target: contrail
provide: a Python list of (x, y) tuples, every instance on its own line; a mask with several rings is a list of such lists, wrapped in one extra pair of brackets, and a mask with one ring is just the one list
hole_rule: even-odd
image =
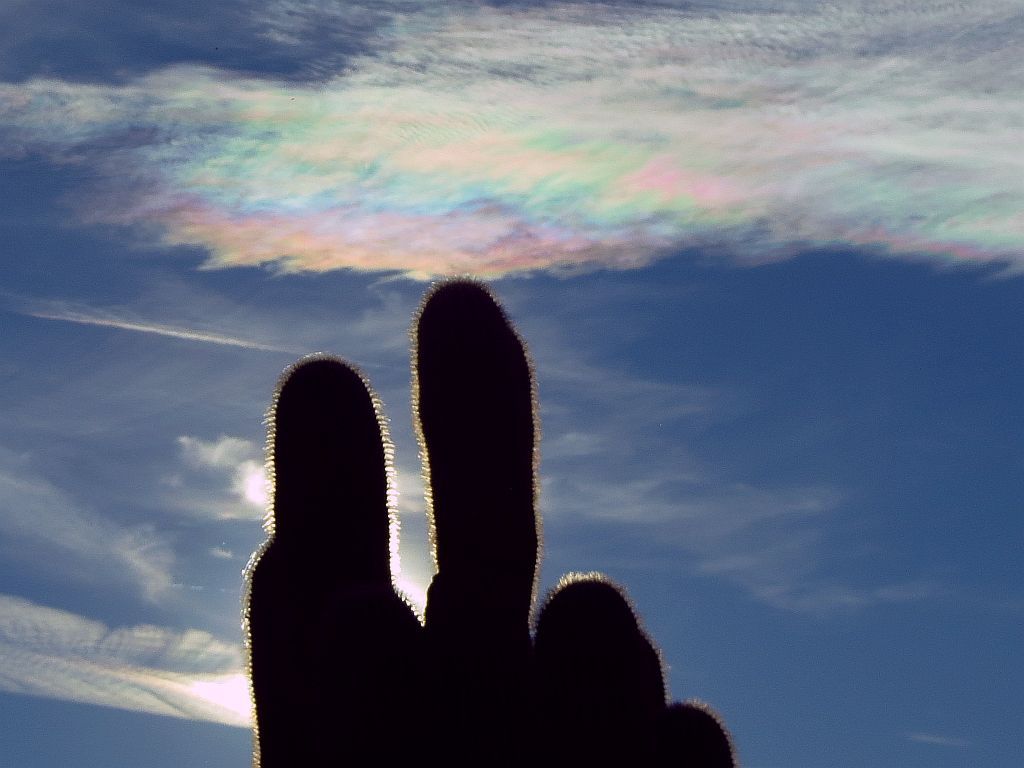
[(42, 319), (55, 320), (87, 325), (92, 325), (153, 334), (192, 341), (270, 352), (295, 352), (281, 347), (225, 335), (162, 324), (137, 322), (115, 317), (95, 315), (77, 311), (48, 312), (44, 311), (26, 311), (21, 314)]

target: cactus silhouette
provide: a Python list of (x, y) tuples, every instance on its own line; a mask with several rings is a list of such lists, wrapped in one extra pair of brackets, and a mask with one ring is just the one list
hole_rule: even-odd
[(452, 281), (431, 290), (423, 303), (415, 331), (414, 406), (423, 454), (436, 567), (423, 624), (391, 585), (387, 491), (391, 449), (379, 404), (365, 380), (345, 362), (323, 356), (301, 361), (284, 376), (271, 409), (269, 438), (274, 489), (269, 538), (250, 567), (245, 607), (246, 640), (256, 715), (254, 765), (264, 768), (397, 764), (426, 757), (440, 765), (670, 765), (697, 768), (729, 768), (735, 764), (731, 742), (719, 718), (702, 703), (667, 704), (660, 658), (620, 589), (598, 575), (567, 577), (545, 602), (530, 636), (538, 568), (537, 459), (538, 432), (532, 372), (523, 344), (488, 289), (472, 281)]

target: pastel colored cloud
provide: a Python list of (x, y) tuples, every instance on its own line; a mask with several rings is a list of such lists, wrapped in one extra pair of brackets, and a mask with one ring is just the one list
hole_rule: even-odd
[(991, 1), (965, 15), (953, 6), (922, 1), (892, 6), (877, 2), (771, 11), (647, 9), (593, 5), (501, 10), (452, 6), (451, 12), (402, 13), (372, 40), (370, 50), (313, 85), (240, 76), (197, 66), (170, 67), (122, 85), (87, 85), (40, 79), (0, 86), (0, 136), (10, 151), (39, 152), (58, 162), (97, 164), (105, 181), (78, 208), (87, 220), (137, 226), (161, 244), (202, 246), (209, 267), (275, 265), (278, 269), (395, 271), (418, 277), (460, 272), (492, 277), (522, 271), (636, 267), (681, 248), (702, 247), (748, 263), (784, 258), (808, 247), (853, 246), (948, 263), (1000, 261), (1016, 271), (1024, 265), (1024, 170), (1019, 151), (1024, 112), (1014, 41), (1023, 24), (1012, 2)]

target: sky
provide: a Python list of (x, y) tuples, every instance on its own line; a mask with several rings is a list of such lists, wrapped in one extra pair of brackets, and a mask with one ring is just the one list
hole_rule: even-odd
[(409, 322), (431, 280), (463, 273), (487, 280), (530, 345), (541, 403), (542, 592), (568, 571), (602, 571), (625, 587), (662, 652), (673, 698), (710, 701), (730, 725), (741, 762), (749, 768), (1010, 768), (1024, 752), (1024, 549), (1024, 313), (1024, 71), (1018, 66), (1024, 19), (1017, 2), (730, 0), (597, 3), (268, 0), (220, 3), (7, 1), (0, 8), (0, 744), (11, 766), (247, 766), (251, 748), (240, 630), (243, 567), (263, 538), (265, 413), (282, 370), (306, 353), (330, 351), (360, 366), (385, 404), (397, 453), (402, 587), (419, 600), (432, 573), (409, 398)]

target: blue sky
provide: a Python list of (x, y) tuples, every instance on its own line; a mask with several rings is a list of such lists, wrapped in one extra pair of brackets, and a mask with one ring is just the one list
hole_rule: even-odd
[(725, 715), (744, 766), (1011, 766), (1021, 753), (1024, 412), (1024, 240), (1018, 11), (1012, 3), (853, 2), (838, 10), (807, 3), (437, 4), (271, 1), (203, 9), (168, 3), (14, 3), (0, 13), (0, 382), (0, 733), (12, 764), (106, 766), (247, 765), (251, 741), (239, 706), (241, 571), (261, 539), (263, 415), (281, 371), (303, 353), (329, 350), (360, 365), (380, 392), (398, 449), (403, 585), (422, 590), (430, 571), (408, 395), (408, 323), (430, 279), (455, 271), (487, 277), (532, 349), (542, 403), (543, 589), (568, 570), (601, 570), (626, 586), (663, 652), (674, 697), (707, 699)]

